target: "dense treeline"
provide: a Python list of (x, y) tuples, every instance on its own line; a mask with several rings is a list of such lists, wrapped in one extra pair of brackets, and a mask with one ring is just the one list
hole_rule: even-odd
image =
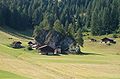
[(94, 35), (100, 35), (113, 33), (117, 32), (118, 34), (120, 31), (120, 0), (0, 0), (0, 25), (7, 26), (20, 30), (24, 30), (32, 28), (37, 28), (35, 31), (35, 32), (41, 28), (51, 29), (55, 28), (54, 29), (62, 33), (66, 33), (69, 35), (73, 35), (79, 31), (81, 30), (84, 31), (92, 31), (90, 32)]

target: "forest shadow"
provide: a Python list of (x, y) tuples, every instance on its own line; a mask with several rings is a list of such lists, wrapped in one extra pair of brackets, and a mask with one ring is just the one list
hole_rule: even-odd
[(95, 55), (104, 56), (102, 54), (90, 53), (83, 52), (80, 54), (63, 54), (51, 55), (46, 55), (49, 56), (59, 56), (66, 55), (64, 56), (71, 55), (78, 55), (85, 56), (92, 55), (90, 56)]
[(59, 54), (55, 54), (57, 55), (50, 54), (52, 55), (42, 55), (45, 56), (52, 56), (50, 57), (55, 56), (62, 56)]
[(101, 54), (93, 53), (83, 52), (79, 55), (97, 55), (104, 56)]
[(32, 40), (32, 36), (33, 30), (28, 30), (22, 31), (18, 31), (8, 27), (4, 27), (0, 28), (0, 30), (2, 30), (4, 32), (17, 37), (20, 37)]

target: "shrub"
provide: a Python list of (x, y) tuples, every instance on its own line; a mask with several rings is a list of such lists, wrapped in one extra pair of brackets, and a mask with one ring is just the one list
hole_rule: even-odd
[(31, 46), (28, 46), (27, 49), (29, 50), (33, 50)]
[(113, 37), (114, 38), (118, 38), (118, 35), (117, 34), (113, 34), (112, 38)]

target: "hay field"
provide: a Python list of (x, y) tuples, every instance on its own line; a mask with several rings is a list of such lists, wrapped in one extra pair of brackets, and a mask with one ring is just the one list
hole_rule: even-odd
[[(37, 51), (29, 51), (25, 48), (21, 49), (14, 49), (9, 47), (9, 45), (12, 41), (17, 40), (18, 40), (22, 41), (24, 46), (27, 46), (28, 39), (26, 39), (19, 37), (14, 36), (9, 34), (2, 31), (0, 31), (0, 79), (120, 79), (120, 39), (117, 39), (117, 43), (116, 45), (108, 46), (104, 44), (98, 43), (100, 42), (95, 43), (85, 40), (85, 44), (83, 49), (82, 47), (82, 51), (87, 54), (85, 55), (70, 55), (52, 56), (43, 56), (38, 54)], [(13, 37), (12, 38), (14, 39), (7, 39), (9, 38)]]

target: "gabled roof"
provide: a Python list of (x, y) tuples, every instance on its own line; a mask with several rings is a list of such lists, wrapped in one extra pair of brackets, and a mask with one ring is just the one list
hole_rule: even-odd
[(39, 49), (47, 47), (49, 45), (42, 45), (44, 46), (39, 47)]
[(13, 44), (23, 44), (19, 41), (14, 41)]

